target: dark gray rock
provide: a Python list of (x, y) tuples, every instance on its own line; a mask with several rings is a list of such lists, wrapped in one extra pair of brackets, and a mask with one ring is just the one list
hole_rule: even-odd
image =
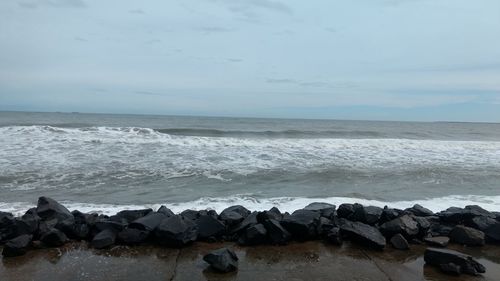
[(442, 272), (443, 272), (450, 275), (459, 276), (461, 273), (461, 267), (453, 263), (446, 263), (448, 264), (443, 264), (439, 265), (440, 268)]
[(379, 221), (380, 224), (393, 220), (402, 215), (403, 211), (401, 210), (390, 208), (386, 206), (385, 206), (382, 211)]
[(146, 231), (153, 231), (160, 224), (163, 219), (167, 217), (168, 216), (163, 213), (153, 212), (150, 212), (150, 213), (146, 215), (135, 220), (128, 225), (129, 228), (133, 228)]
[(330, 219), (334, 217), (336, 206), (328, 203), (316, 202), (314, 202), (303, 208), (306, 210), (308, 210), (320, 212), (321, 216)]
[(367, 224), (371, 225), (375, 225), (379, 220), (382, 214), (383, 210), (382, 208), (373, 206), (366, 206), (366, 207), (359, 204), (354, 204), (353, 207), (354, 209), (354, 213), (350, 216), (350, 220), (354, 221), (358, 221)]
[(261, 223), (267, 220), (272, 219), (279, 221), (280, 221), (283, 219), (283, 215), (280, 211), (280, 210), (275, 207), (274, 207), (269, 210), (260, 212), (257, 213), (257, 220), (260, 224)]
[(473, 275), (477, 275), (486, 271), (485, 267), (470, 256), (456, 251), (446, 249), (428, 248), (424, 254), (424, 259), (427, 264), (439, 267), (443, 264), (448, 264), (452, 263), (460, 267), (460, 272)]
[(314, 239), (317, 237), (317, 227), (319, 220), (320, 216), (320, 212), (302, 209), (296, 211), (291, 215), (282, 219), (281, 224), (287, 231), (291, 233), (293, 237), (300, 241), (304, 241)]
[(443, 247), (447, 247), (451, 238), (444, 236), (438, 236), (436, 237), (428, 237), (424, 238), (424, 241), (430, 245), (432, 246)]
[(91, 242), (92, 247), (97, 249), (101, 249), (109, 247), (115, 244), (116, 236), (116, 232), (110, 229), (105, 229), (94, 236)]
[(61, 231), (57, 229), (53, 228), (47, 232), (43, 234), (43, 235), (40, 239), (40, 241), (44, 243), (46, 246), (53, 247), (59, 247), (65, 244), (68, 240), (67, 236)]
[(485, 244), (485, 235), (482, 231), (472, 228), (459, 225), (454, 228), (450, 233), (450, 241), (461, 244), (469, 246), (481, 246)]
[(361, 243), (373, 248), (379, 249), (383, 249), (386, 244), (386, 240), (384, 236), (380, 232), (377, 228), (360, 222), (354, 222), (344, 219), (340, 219), (339, 226), (342, 234), (346, 236), (350, 239)]
[(433, 216), (435, 214), (432, 211), (418, 204), (415, 204), (414, 206), (405, 210), (405, 212), (409, 212), (416, 216), (423, 217)]
[(199, 217), (199, 212), (194, 210), (185, 210), (179, 214), (186, 219), (194, 221)]
[(48, 220), (55, 219), (59, 221), (70, 219), (74, 219), (73, 214), (65, 207), (56, 201), (48, 197), (39, 197), (36, 210), (38, 216), (44, 220)]
[(354, 205), (345, 203), (340, 205), (337, 210), (337, 216), (340, 218), (345, 218), (347, 219), (351, 217), (354, 212)]
[(341, 245), (343, 242), (339, 227), (334, 227), (330, 229), (326, 235), (326, 240), (331, 243), (335, 245)]
[(407, 240), (404, 237), (404, 236), (398, 233), (391, 237), (390, 242), (392, 246), (396, 249), (403, 250), (407, 250), (409, 249), (409, 245)]
[(119, 212), (114, 216), (121, 218), (122, 218), (128, 223), (132, 222), (147, 215), (152, 212), (152, 209), (148, 208), (149, 209), (131, 210), (124, 210)]
[(5, 244), (3, 248), (2, 255), (5, 257), (12, 257), (24, 255), (27, 251), (29, 247), (31, 244), (32, 239), (32, 235), (25, 234), (17, 237), (10, 240)]
[(204, 256), (203, 260), (209, 264), (214, 270), (225, 273), (237, 270), (238, 268), (238, 258), (236, 254), (232, 250), (225, 248), (221, 248), (210, 253)]
[(229, 226), (234, 226), (238, 224), (244, 220), (247, 216), (251, 214), (249, 210), (242, 206), (238, 205), (234, 206), (232, 206), (225, 209), (220, 213), (219, 218), (222, 221)]
[(408, 215), (404, 215), (402, 216), (390, 221), (383, 224), (379, 227), (381, 232), (388, 237), (391, 237), (396, 234), (400, 233), (407, 238), (411, 238), (415, 236), (419, 233), (419, 228), (417, 222), (413, 218)]
[[(259, 214), (258, 212), (253, 212), (248, 216), (239, 224), (233, 227), (232, 228), (230, 232), (233, 233), (238, 233), (243, 231), (249, 227), (258, 223), (259, 223), (258, 219), (257, 218)], [(261, 224), (263, 222), (262, 220)]]
[(291, 237), (291, 234), (284, 228), (281, 225), (278, 221), (271, 219), (264, 221), (263, 224), (267, 231), (269, 239), (272, 244), (276, 244), (281, 245), (288, 243)]
[(197, 228), (196, 224), (192, 221), (183, 217), (178, 215), (173, 215), (175, 216), (165, 218), (156, 229), (155, 232), (156, 239), (160, 244), (172, 247), (181, 247), (193, 242), (197, 239)]
[(329, 232), (335, 225), (334, 221), (322, 216), (323, 217), (320, 217), (317, 223), (317, 233), (319, 237), (326, 237)]
[(429, 234), (432, 236), (448, 236), (451, 231), (454, 227), (454, 225), (450, 225), (439, 223), (431, 223), (431, 226), (429, 230)]
[(165, 206), (162, 205), (158, 210), (157, 213), (161, 213), (167, 216), (168, 217), (176, 215), (170, 210), (170, 209)]
[(119, 242), (124, 244), (131, 245), (139, 244), (145, 241), (146, 241), (149, 236), (150, 232), (146, 230), (144, 230), (133, 228), (125, 228), (125, 229), (118, 233), (116, 238)]
[(263, 224), (257, 224), (247, 228), (244, 233), (238, 240), (238, 243), (242, 245), (257, 245), (262, 244), (267, 242), (267, 231)]
[(199, 217), (196, 221), (196, 222), (198, 229), (198, 239), (204, 240), (210, 238), (215, 238), (219, 237), (224, 234), (226, 230), (226, 226), (222, 222), (215, 218), (209, 215), (204, 215)]

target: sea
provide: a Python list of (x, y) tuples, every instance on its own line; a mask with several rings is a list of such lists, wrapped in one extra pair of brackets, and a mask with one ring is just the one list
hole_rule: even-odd
[(479, 205), (491, 211), (500, 211), (500, 123), (410, 122), (236, 118), (177, 116), (15, 112), (0, 112), (0, 210), (21, 214), (35, 205), (39, 196), (49, 196), (63, 203), (70, 209), (111, 214), (123, 209), (166, 206), (177, 212), (187, 209), (212, 209), (220, 211), (229, 206), (240, 204), (252, 210), (264, 210), (275, 206), (284, 212), (299, 209), (312, 202), (347, 203), (405, 208), (417, 203), (437, 212), (452, 206)]

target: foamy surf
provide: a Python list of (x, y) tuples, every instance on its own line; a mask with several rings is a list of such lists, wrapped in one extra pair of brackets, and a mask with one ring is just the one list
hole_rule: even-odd
[[(267, 210), (273, 207), (277, 207), (284, 212), (292, 212), (314, 202), (323, 202), (333, 204), (338, 206), (343, 203), (358, 203), (367, 206), (376, 206), (381, 207), (388, 206), (394, 208), (403, 209), (419, 204), (435, 212), (441, 211), (451, 207), (464, 207), (468, 205), (478, 205), (487, 210), (491, 211), (500, 212), (500, 196), (457, 195), (419, 200), (397, 201), (393, 202), (345, 197), (313, 198), (289, 197), (279, 197), (262, 199), (243, 195), (218, 198), (207, 197), (188, 202), (174, 203), (134, 204), (121, 205), (117, 204), (103, 204), (81, 203), (66, 201), (61, 201), (61, 203), (71, 210), (77, 210), (88, 213), (96, 213), (108, 215), (112, 215), (122, 210), (126, 210), (146, 208), (158, 209), (163, 204), (177, 214), (187, 209), (198, 210), (210, 209), (219, 212), (230, 206), (237, 205), (241, 205), (251, 210), (256, 211)], [(35, 207), (37, 203), (21, 202), (0, 202), (0, 211), (10, 212), (16, 215), (22, 215), (30, 208)]]

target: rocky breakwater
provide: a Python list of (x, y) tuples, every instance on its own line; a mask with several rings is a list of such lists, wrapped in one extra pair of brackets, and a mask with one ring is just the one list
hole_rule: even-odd
[[(475, 247), (481, 247), (487, 244), (500, 242), (500, 214), (487, 211), (477, 206), (468, 206), (464, 208), (453, 207), (438, 213), (434, 213), (419, 205), (403, 210), (386, 207), (382, 208), (357, 204), (343, 204), (338, 207), (325, 203), (314, 203), (292, 213), (283, 213), (276, 208), (264, 211), (251, 211), (241, 206), (232, 206), (224, 210), (219, 214), (212, 210), (188, 210), (175, 214), (165, 206), (158, 209), (124, 210), (110, 216), (69, 210), (53, 199), (46, 197), (40, 197), (36, 208), (29, 209), (24, 215), (16, 217), (9, 213), (0, 212), (0, 242), (3, 246), (2, 254), (5, 258), (22, 255), (32, 249), (47, 247), (58, 247), (72, 240), (88, 241), (92, 247), (99, 249), (118, 245), (154, 244), (174, 248), (185, 247), (196, 241), (214, 242), (219, 241), (232, 241), (244, 246), (264, 244), (273, 244), (284, 245), (291, 241), (323, 240), (339, 245), (348, 240), (378, 251), (383, 250), (387, 245), (402, 250), (410, 249), (412, 244), (427, 244), (433, 247), (446, 247), (450, 242)], [(444, 272), (452, 274), (479, 274), (487, 270), (471, 257), (445, 249), (429, 248), (425, 255), (426, 262), (439, 268)], [(223, 255), (225, 260), (233, 255), (223, 251), (206, 258), (215, 265), (214, 258)], [(231, 261), (227, 271), (236, 269), (233, 262), (238, 258), (234, 256)]]

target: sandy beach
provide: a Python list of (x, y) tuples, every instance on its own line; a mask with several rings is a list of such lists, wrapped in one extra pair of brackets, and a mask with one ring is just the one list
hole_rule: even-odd
[[(3, 259), (0, 265), (0, 280), (18, 281), (31, 280), (50, 280), (55, 281), (76, 280), (212, 280), (378, 280), (497, 280), (500, 275), (500, 246), (488, 246), (479, 248), (451, 245), (450, 248), (472, 255), (486, 267), (486, 273), (478, 277), (463, 275), (456, 277), (442, 274), (438, 269), (424, 265), (423, 255), (426, 246), (412, 245), (410, 251), (400, 251), (388, 248), (384, 251), (368, 250), (346, 242), (342, 247), (313, 241), (302, 243), (293, 243), (286, 246), (270, 246), (240, 247), (231, 243), (196, 243), (189, 247), (181, 249), (176, 249), (148, 246), (129, 247), (125, 246), (117, 246), (108, 250), (100, 250), (90, 249), (86, 243), (71, 243), (61, 248), (41, 249), (28, 252), (25, 256)], [(233, 248), (239, 257), (239, 271), (231, 273), (224, 274), (213, 272), (202, 259), (203, 254), (223, 246)]]

